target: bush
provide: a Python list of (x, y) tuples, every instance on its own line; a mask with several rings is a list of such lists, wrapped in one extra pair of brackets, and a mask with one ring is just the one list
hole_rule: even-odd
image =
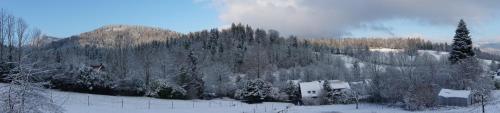
[(270, 95), (272, 90), (271, 87), (273, 86), (269, 83), (259, 79), (257, 79), (253, 80), (247, 81), (243, 87), (243, 89), (240, 89), (234, 96), (240, 99), (244, 99), (249, 103), (258, 103), (263, 102), (267, 97), (268, 99)]
[(150, 87), (150, 91), (148, 92), (147, 93), (148, 96), (151, 96), (159, 98), (168, 99), (185, 99), (186, 97), (186, 91), (182, 88), (177, 85), (173, 84), (169, 84), (171, 83), (166, 80), (162, 79), (157, 80), (153, 81)]
[(498, 80), (496, 81), (495, 82), (495, 87), (496, 89), (500, 89), (500, 81)]
[(112, 89), (117, 92), (115, 94), (119, 95), (130, 96), (142, 96), (146, 94), (145, 90), (143, 86), (144, 84), (142, 80), (138, 78), (127, 78), (125, 79), (119, 80), (112, 88)]
[(158, 98), (169, 99), (184, 99), (186, 98), (186, 94), (185, 90), (181, 89), (182, 88), (167, 87), (163, 87), (158, 91), (157, 96), (158, 94)]
[(333, 103), (338, 104), (351, 104), (356, 102), (355, 93), (354, 91), (350, 90), (342, 90), (340, 91), (336, 94), (332, 97), (334, 97), (333, 102)]
[(95, 70), (90, 67), (83, 66), (82, 68), (81, 66), (76, 75), (76, 82), (79, 86), (83, 86), (85, 88), (89, 88), (87, 89), (92, 90), (95, 88), (108, 88), (112, 85), (110, 81), (112, 81), (108, 75), (104, 72)]
[(17, 67), (17, 63), (13, 63), (1, 62), (0, 65), (0, 82), (8, 82), (10, 81), (6, 80), (7, 74), (11, 73), (11, 70)]

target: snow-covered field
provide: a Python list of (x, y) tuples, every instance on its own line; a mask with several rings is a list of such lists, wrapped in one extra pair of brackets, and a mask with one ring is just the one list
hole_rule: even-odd
[[(175, 100), (159, 99), (144, 97), (136, 97), (114, 96), (88, 94), (68, 92), (65, 92), (50, 90), (56, 103), (60, 105), (65, 109), (65, 113), (279, 113), (277, 112), (284, 113), (480, 113), (481, 110), (478, 104), (468, 107), (443, 107), (437, 109), (413, 112), (404, 110), (397, 107), (388, 107), (385, 105), (381, 105), (364, 103), (359, 105), (359, 109), (355, 109), (355, 104), (343, 105), (304, 106), (297, 106), (287, 103), (267, 102), (260, 104), (246, 104), (235, 100), (229, 99), (201, 100)], [(500, 90), (496, 90), (493, 94), (494, 99), (486, 106), (486, 113), (498, 113), (500, 109)]]
[(110, 96), (104, 95), (85, 94), (79, 93), (67, 92), (53, 91), (53, 97), (56, 103), (60, 105), (65, 109), (65, 113), (255, 113), (274, 113), (287, 108), (285, 107), (290, 106), (293, 104), (285, 103), (276, 103), (268, 102), (261, 104), (246, 104), (230, 99), (201, 100), (172, 100), (143, 97)]

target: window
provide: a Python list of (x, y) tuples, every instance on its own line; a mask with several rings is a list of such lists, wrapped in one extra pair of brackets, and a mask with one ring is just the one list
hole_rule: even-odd
[(312, 92), (310, 91), (306, 91), (310, 94)]
[(311, 92), (314, 94), (317, 92), (313, 91)]

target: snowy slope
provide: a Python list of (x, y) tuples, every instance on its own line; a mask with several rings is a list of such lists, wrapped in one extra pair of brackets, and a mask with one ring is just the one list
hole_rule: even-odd
[[(172, 100), (143, 97), (108, 96), (104, 95), (98, 95), (77, 93), (54, 91), (53, 92), (55, 102), (61, 105), (66, 110), (65, 113), (240, 113), (244, 112), (248, 113), (255, 112), (259, 113), (268, 112), (276, 112), (280, 110), (286, 109), (286, 106), (290, 106), (292, 104), (286, 103), (274, 103), (268, 102), (261, 104), (253, 104), (251, 105), (230, 99), (202, 100)], [(121, 106), (123, 101), (123, 107)]]
[[(255, 113), (268, 113), (277, 113), (278, 111), (285, 110), (289, 113), (359, 113), (437, 113), (463, 113), (480, 112), (479, 105), (475, 105), (470, 107), (452, 107), (440, 108), (436, 110), (430, 110), (414, 112), (406, 111), (397, 107), (388, 107), (384, 105), (369, 104), (365, 103), (359, 105), (360, 109), (355, 109), (355, 104), (343, 105), (306, 106), (297, 106), (287, 103), (266, 102), (261, 104), (247, 104), (229, 99), (203, 100), (176, 100), (158, 99), (143, 97), (135, 97), (113, 96), (98, 95), (77, 93), (54, 91), (52, 91), (55, 102), (61, 105), (67, 111), (64, 113)], [(495, 100), (490, 102), (491, 104), (486, 106), (487, 110), (487, 113), (494, 113), (500, 110), (500, 104), (498, 98), (500, 98), (500, 91), (496, 90), (493, 94)], [(90, 100), (90, 105), (89, 106), (86, 99)], [(148, 102), (152, 104), (148, 109)], [(122, 98), (123, 100), (123, 109), (122, 106)]]
[[(111, 96), (77, 93), (49, 90), (48, 93), (50, 93), (56, 104), (60, 105), (65, 109), (65, 113), (276, 113), (282, 111), (286, 111), (286, 113), (479, 113), (481, 110), (478, 104), (473, 105), (469, 107), (445, 107), (413, 112), (411, 111), (406, 111), (398, 107), (387, 107), (386, 105), (382, 105), (363, 103), (359, 105), (359, 109), (355, 109), (355, 104), (341, 105), (342, 104), (315, 106), (295, 106), (289, 103), (266, 102), (261, 104), (246, 104), (235, 100), (229, 99), (203, 100), (177, 100), (159, 99), (144, 97)], [(492, 95), (493, 97), (486, 107), (486, 113), (495, 113), (500, 111), (500, 90), (495, 90)]]
[[(437, 59), (443, 58), (447, 58), (449, 54), (448, 52), (437, 51), (427, 50), (418, 50), (418, 53), (422, 55), (423, 54), (427, 53), (433, 56)], [(492, 60), (479, 59), (482, 66), (484, 70), (489, 70), (489, 66), (492, 62)], [(500, 63), (500, 62), (496, 61), (495, 61), (497, 64)]]

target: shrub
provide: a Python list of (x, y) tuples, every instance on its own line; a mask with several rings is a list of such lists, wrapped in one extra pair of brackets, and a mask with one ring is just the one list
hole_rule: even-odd
[(177, 85), (173, 84), (172, 84), (166, 80), (162, 79), (158, 79), (158, 80), (153, 81), (150, 87), (150, 91), (148, 92), (147, 93), (148, 96), (151, 96), (159, 98), (168, 99), (185, 99), (186, 97), (186, 91), (182, 88)]
[(241, 90), (237, 91), (236, 95), (235, 95), (237, 98), (244, 99), (249, 103), (258, 103), (262, 102), (267, 98), (270, 96), (271, 92), (272, 88), (271, 90), (272, 85), (269, 83), (259, 79), (257, 79), (253, 80), (247, 81)]

